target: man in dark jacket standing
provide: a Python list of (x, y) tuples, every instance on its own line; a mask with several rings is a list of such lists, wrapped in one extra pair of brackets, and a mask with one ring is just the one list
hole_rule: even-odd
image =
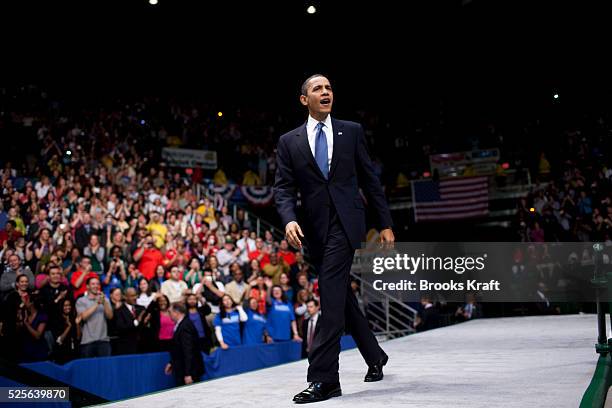
[[(346, 328), (352, 335), (368, 367), (364, 382), (378, 381), (383, 378), (383, 367), (389, 359), (374, 337), (351, 289), (349, 276), (354, 253), (365, 239), (366, 231), (365, 205), (358, 189), (361, 188), (375, 214), (381, 242), (394, 243), (391, 215), (381, 186), (368, 153), (363, 127), (357, 123), (335, 119), (330, 116), (334, 94), (329, 80), (321, 75), (314, 75), (304, 81), (299, 102), (308, 109), (308, 118), (304, 124), (280, 137), (277, 147), (277, 165), (274, 189), (276, 207), (285, 228), (286, 239), (294, 247), (301, 248), (303, 241), (319, 275), (321, 313), (317, 331), (309, 353), (308, 388), (294, 397), (296, 403), (316, 402), (341, 395), (338, 370), (339, 366), (340, 338)], [(298, 216), (298, 191), (301, 199), (302, 214)]]
[(170, 352), (171, 360), (166, 366), (165, 373), (168, 375), (173, 372), (177, 385), (191, 384), (199, 381), (204, 373), (204, 362), (200, 351), (198, 334), (196, 329), (190, 320), (186, 315), (186, 308), (184, 303), (176, 302), (171, 305), (170, 312), (170, 316), (176, 323)]

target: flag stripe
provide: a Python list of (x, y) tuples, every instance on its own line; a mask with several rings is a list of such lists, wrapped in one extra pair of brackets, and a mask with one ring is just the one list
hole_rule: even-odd
[(453, 220), (482, 216), (486, 216), (489, 210), (488, 181), (487, 177), (470, 177), (472, 178), (450, 179), (439, 181), (428, 180), (422, 181), (412, 181), (414, 214), (416, 221)]

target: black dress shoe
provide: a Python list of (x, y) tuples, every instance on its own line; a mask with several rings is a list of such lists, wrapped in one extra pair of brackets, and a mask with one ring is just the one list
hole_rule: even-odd
[(309, 403), (323, 401), (333, 397), (341, 396), (342, 394), (339, 382), (335, 383), (313, 382), (305, 390), (294, 396), (293, 401), (296, 403)]
[(372, 382), (379, 381), (383, 379), (383, 367), (388, 361), (388, 355), (384, 354), (379, 362), (373, 365), (369, 366), (367, 373), (365, 377), (364, 382)]

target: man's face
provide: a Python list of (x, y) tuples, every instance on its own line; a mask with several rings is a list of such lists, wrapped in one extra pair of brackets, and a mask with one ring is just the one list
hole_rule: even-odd
[(99, 293), (100, 289), (100, 282), (98, 279), (94, 278), (92, 278), (87, 285), (88, 292), (92, 294), (92, 295), (96, 295)]
[(136, 303), (137, 295), (135, 290), (128, 290), (125, 295), (126, 299), (126, 302), (131, 305), (135, 305)]
[(240, 269), (236, 269), (233, 274), (234, 275), (234, 279), (238, 282), (241, 282), (243, 278), (243, 274), (241, 270)]
[(177, 280), (181, 279), (180, 278), (180, 272), (178, 268), (177, 267), (173, 267), (171, 271), (171, 275), (172, 279)]
[(83, 271), (88, 272), (90, 269), (91, 271), (91, 263), (90, 259), (86, 258), (83, 258), (81, 262), (81, 267)]
[(284, 251), (287, 251), (288, 249), (288, 242), (286, 240), (282, 240), (280, 243), (280, 249)]
[(315, 303), (311, 301), (307, 303), (307, 309), (310, 316), (311, 314), (311, 316), (315, 314), (319, 311), (319, 307), (315, 305)]
[(330, 82), (326, 77), (319, 76), (312, 79), (308, 82), (306, 95), (301, 95), (300, 98), (301, 103), (308, 108), (309, 112), (321, 115), (326, 115), (330, 113), (332, 109), (333, 99), (333, 93)]
[(55, 284), (60, 282), (61, 278), (61, 273), (59, 268), (52, 268), (49, 272), (49, 278), (51, 282), (51, 283)]
[(12, 270), (13, 269), (18, 269), (18, 268), (20, 264), (20, 260), (19, 256), (15, 255), (13, 255), (9, 257), (9, 264)]

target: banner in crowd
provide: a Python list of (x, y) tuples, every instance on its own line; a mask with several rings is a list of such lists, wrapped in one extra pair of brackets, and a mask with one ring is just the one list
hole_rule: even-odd
[(223, 185), (216, 185), (209, 179), (205, 179), (202, 187), (205, 191), (206, 195), (214, 199), (215, 196), (219, 195), (228, 201), (245, 201), (254, 206), (258, 206), (262, 207), (272, 205), (274, 200), (273, 186), (246, 186), (230, 183)]
[(488, 149), (440, 154), (430, 155), (430, 165), (432, 174), (437, 173), (441, 179), (453, 177), (460, 177), (468, 174), (475, 176), (494, 175), (500, 156), (499, 148)]
[(198, 168), (210, 170), (217, 169), (217, 151), (175, 148), (166, 147), (162, 149), (162, 159), (167, 162), (167, 165), (171, 167)]

